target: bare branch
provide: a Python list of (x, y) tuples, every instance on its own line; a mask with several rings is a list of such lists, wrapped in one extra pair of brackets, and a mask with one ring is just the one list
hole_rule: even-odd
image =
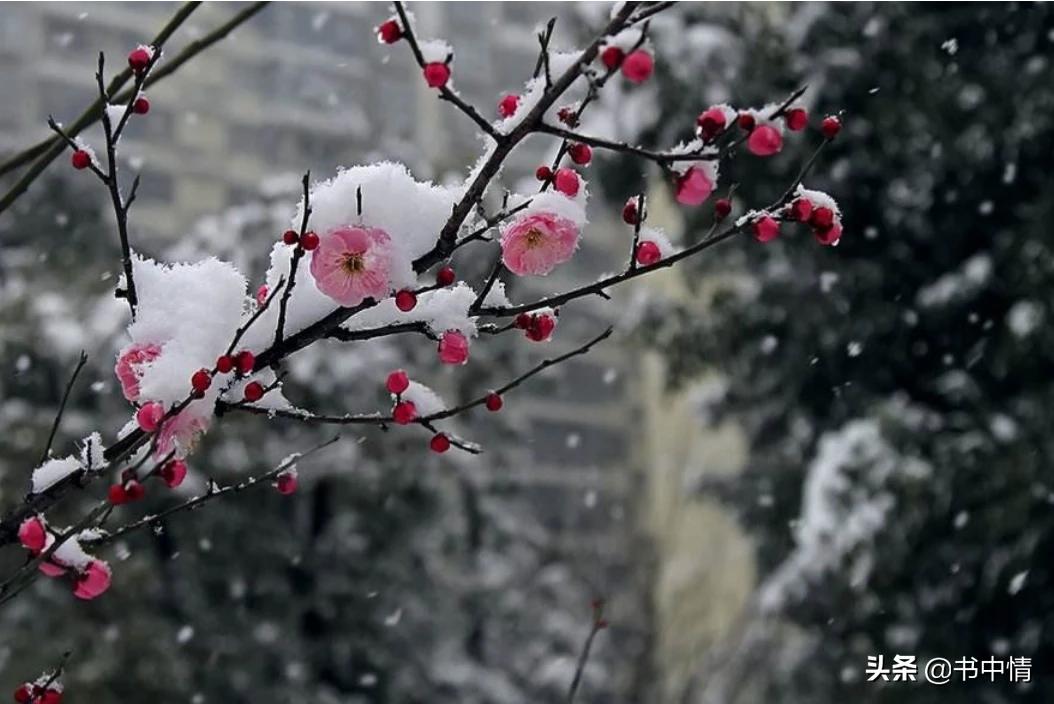
[(54, 420), (41, 457), (40, 463), (43, 464), (49, 457), (54, 439), (61, 422), (70, 394), (79, 374), (87, 362), (87, 354), (82, 350), (79, 356), (78, 361), (67, 383), (57, 412)]
[(302, 179), (303, 199), (303, 214), (297, 242), (295, 246), (290, 264), (288, 283), (282, 295), (273, 345), (277, 347), (282, 343), (284, 336), (284, 330), (288, 303), (296, 283), (296, 276), (299, 262), (304, 255), (303, 240), (306, 233), (309, 220), (312, 210), (310, 204), (310, 170), (304, 174)]
[[(48, 138), (25, 150), (0, 166), (0, 175), (8, 172), (36, 159), (30, 167), (10, 189), (0, 199), (0, 214), (5, 210), (26, 191), (62, 151), (62, 142), (55, 138)], [(268, 2), (257, 2), (245, 7), (227, 22), (208, 34), (188, 44), (178, 55), (152, 74), (145, 86), (148, 87), (172, 74), (198, 54), (224, 38), (266, 6)], [(201, 2), (188, 2), (182, 6), (149, 44), (160, 50), (168, 39)], [(69, 127), (69, 134), (74, 137), (99, 119), (107, 102), (97, 98)], [(131, 69), (125, 69), (112, 80), (107, 90), (107, 96), (116, 96), (118, 102), (125, 100), (131, 91), (118, 92), (132, 75)]]
[[(395, 423), (394, 416), (378, 413), (334, 415), (317, 414), (301, 409), (273, 409), (238, 403), (219, 402), (218, 406), (225, 410), (237, 410), (255, 414), (301, 421), (312, 424), (357, 425), (367, 425), (386, 426)], [(613, 328), (609, 328), (590, 341), (560, 356), (544, 360), (534, 367), (502, 386), (465, 403), (417, 418), (412, 423), (425, 424), (459, 415), (473, 408), (484, 404), (491, 393), (503, 394), (517, 387), (530, 378), (550, 367), (561, 363), (571, 358), (587, 353), (591, 348), (611, 335)]]
[(99, 546), (107, 544), (130, 533), (148, 526), (159, 525), (162, 520), (175, 514), (195, 509), (222, 496), (239, 493), (255, 486), (263, 484), (273, 479), (294, 465), (340, 440), (338, 435), (301, 453), (294, 455), (267, 472), (221, 488), (209, 491), (156, 514), (146, 516), (112, 531), (96, 540), (84, 541), (84, 545)]
[(577, 662), (575, 672), (567, 696), (567, 704), (573, 704), (581, 682), (585, 667), (588, 661), (593, 643), (598, 633), (607, 627), (607, 622), (603, 617), (603, 601), (594, 601), (592, 624), (588, 635), (584, 643)]
[[(440, 98), (452, 104), (476, 123), (484, 132), (497, 141), (501, 141), (503, 137), (488, 120), (483, 117), (476, 108), (463, 99), (445, 84), (438, 89)], [(416, 61), (421, 68), (425, 68), (426, 62), (405, 9), (403, 2), (397, 1), (394, 6), (402, 26), (403, 36), (408, 43)]]

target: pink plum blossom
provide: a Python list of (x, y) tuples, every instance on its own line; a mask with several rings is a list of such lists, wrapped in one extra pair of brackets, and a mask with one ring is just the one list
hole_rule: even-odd
[(749, 151), (757, 156), (770, 156), (779, 152), (782, 148), (783, 139), (781, 134), (778, 129), (770, 125), (763, 124), (757, 126), (751, 133), (748, 139), (747, 144)]
[(518, 275), (546, 275), (556, 266), (569, 260), (577, 247), (579, 236), (579, 229), (572, 220), (547, 212), (538, 212), (521, 217), (504, 230), (501, 237), (503, 263), (510, 271)]
[(442, 335), (438, 348), (438, 353), (441, 362), (445, 364), (458, 365), (466, 363), (469, 357), (469, 343), (465, 335), (458, 331), (454, 330), (449, 330)]
[(702, 168), (692, 166), (676, 180), (676, 200), (683, 205), (698, 205), (705, 201), (713, 191), (714, 185)]
[(199, 415), (188, 409), (166, 420), (161, 427), (158, 435), (156, 444), (155, 457), (163, 457), (173, 452), (177, 458), (184, 457), (192, 451), (200, 437), (208, 429), (208, 419)]
[(329, 231), (323, 236), (317, 249), (313, 252), (310, 269), (317, 288), (342, 306), (349, 307), (357, 305), (367, 298), (380, 299), (386, 296), (391, 288), (390, 277), (392, 250), (389, 235), (382, 229), (357, 226), (342, 226)]
[(111, 571), (109, 565), (104, 561), (95, 559), (91, 561), (83, 572), (78, 576), (73, 594), (80, 599), (89, 600), (98, 597), (109, 588), (111, 581)]
[(139, 394), (139, 382), (142, 376), (144, 366), (156, 359), (161, 354), (161, 347), (155, 344), (147, 344), (135, 343), (124, 349), (119, 355), (115, 367), (115, 373), (121, 384), (123, 394), (127, 400), (134, 402), (138, 400)]
[(269, 289), (266, 284), (262, 284), (258, 289), (255, 295), (255, 299), (258, 305), (263, 306), (267, 300), (269, 293)]

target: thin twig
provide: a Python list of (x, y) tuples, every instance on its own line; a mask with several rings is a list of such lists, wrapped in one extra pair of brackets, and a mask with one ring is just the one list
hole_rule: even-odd
[[(446, 85), (439, 87), (439, 98), (452, 104), (471, 119), (486, 133), (496, 141), (501, 141), (502, 137), (490, 122), (483, 117), (476, 108), (463, 99), (454, 91)], [(403, 35), (410, 47), (416, 62), (423, 69), (426, 63), (409, 18), (405, 10), (404, 3), (397, 1), (394, 5), (402, 27)]]
[(127, 534), (145, 527), (158, 524), (164, 519), (172, 515), (197, 508), (201, 505), (226, 495), (239, 493), (254, 486), (267, 482), (296, 464), (323, 449), (339, 441), (341, 437), (338, 435), (301, 453), (294, 455), (267, 472), (221, 488), (209, 491), (156, 514), (146, 516), (107, 533), (96, 540), (85, 540), (84, 545), (99, 546), (107, 544)]
[(38, 566), (47, 560), (64, 544), (82, 531), (91, 526), (95, 520), (109, 508), (109, 503), (104, 501), (98, 504), (83, 518), (76, 525), (57, 536), (50, 546), (25, 563), (20, 569), (0, 584), (0, 605), (5, 604), (19, 594), (35, 580)]
[[(704, 238), (697, 243), (657, 262), (647, 266), (632, 267), (619, 274), (612, 275), (587, 285), (529, 303), (503, 306), (483, 306), (477, 312), (480, 316), (499, 317), (508, 317), (548, 307), (555, 307), (576, 299), (592, 295), (601, 294), (608, 288), (660, 269), (672, 266), (678, 262), (693, 256), (745, 230), (753, 221), (742, 218), (719, 234)], [(824, 140), (813, 153), (790, 187), (775, 201), (760, 212), (773, 213), (787, 203), (795, 188), (802, 182), (829, 140)]]
[[(24, 193), (63, 150), (61, 141), (51, 137), (31, 147), (0, 166), (0, 175), (16, 168), (35, 158), (36, 160), (11, 188), (0, 199), (0, 214)], [(175, 72), (198, 54), (220, 41), (266, 6), (268, 2), (257, 2), (247, 6), (222, 25), (208, 34), (188, 44), (178, 55), (152, 74), (145, 87), (149, 87)], [(200, 3), (191, 1), (182, 7), (149, 44), (160, 50), (171, 35)], [(74, 137), (99, 119), (107, 101), (96, 99), (68, 128), (70, 134)], [(126, 69), (112, 80), (107, 92), (108, 96), (115, 96), (119, 102), (126, 99), (130, 91), (117, 93), (132, 74), (131, 69)]]
[[(613, 328), (609, 328), (586, 343), (557, 357), (547, 359), (500, 387), (475, 398), (465, 403), (416, 418), (412, 423), (425, 424), (459, 415), (473, 408), (484, 404), (491, 393), (503, 394), (517, 387), (530, 378), (550, 367), (561, 363), (573, 357), (587, 353), (591, 348), (611, 335)], [(238, 410), (254, 414), (300, 421), (313, 424), (356, 425), (376, 425), (383, 426), (395, 423), (394, 416), (379, 413), (332, 415), (317, 414), (301, 409), (273, 409), (239, 403), (219, 402), (219, 406), (226, 410)]]
[(607, 627), (607, 623), (603, 617), (603, 602), (595, 602), (591, 627), (578, 658), (573, 678), (567, 696), (567, 704), (573, 704), (581, 682), (585, 667), (588, 661), (593, 643), (598, 633)]
[[(0, 164), (0, 175), (3, 175), (35, 159), (59, 143), (54, 138), (47, 138), (31, 146), (12, 156)], [(149, 44), (156, 47), (162, 47), (167, 40), (190, 15), (200, 6), (201, 2), (185, 2)], [(98, 119), (99, 112), (106, 103), (97, 98), (69, 127), (74, 136)], [(112, 79), (107, 92), (109, 96), (114, 96), (133, 75), (131, 68), (126, 68)]]
[(61, 422), (70, 394), (79, 374), (84, 367), (87, 361), (87, 354), (82, 350), (79, 356), (78, 361), (67, 383), (49, 434), (41, 457), (40, 464), (43, 464), (49, 457), (54, 439)]
[(306, 233), (309, 220), (312, 210), (310, 204), (310, 170), (304, 174), (302, 179), (303, 197), (303, 212), (298, 239), (291, 258), (288, 282), (282, 295), (278, 315), (273, 346), (278, 347), (283, 342), (286, 318), (287, 306), (296, 283), (296, 276), (299, 262), (304, 255), (303, 240)]
[(639, 3), (627, 1), (589, 45), (552, 85), (514, 128), (503, 137), (491, 151), (490, 155), (477, 171), (474, 179), (465, 190), (461, 199), (454, 207), (451, 215), (441, 230), (435, 247), (414, 261), (414, 270), (418, 272), (425, 271), (437, 262), (446, 259), (455, 246), (458, 231), (475, 206), (480, 201), (491, 181), (497, 174), (505, 160), (518, 143), (536, 130), (546, 112), (571, 86), (582, 74), (584, 70), (595, 58), (603, 41), (609, 36), (616, 34), (624, 28), (628, 19)]

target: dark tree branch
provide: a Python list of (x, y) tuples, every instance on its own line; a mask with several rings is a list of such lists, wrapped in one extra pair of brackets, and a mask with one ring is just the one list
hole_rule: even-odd
[(337, 328), (329, 333), (328, 337), (344, 342), (359, 341), (400, 334), (410, 333), (421, 334), (432, 339), (438, 339), (435, 335), (431, 333), (424, 322), (418, 321), (417, 322), (397, 323), (380, 327), (355, 330), (344, 328)]
[[(43, 140), (15, 154), (0, 164), (0, 175), (3, 175), (31, 161), (59, 143), (52, 137)], [(202, 2), (185, 2), (149, 44), (160, 48), (167, 40), (197, 8)], [(97, 98), (71, 125), (70, 130), (74, 136), (98, 119), (99, 112), (107, 103)], [(131, 68), (126, 68), (112, 79), (107, 91), (108, 96), (114, 96), (134, 74)], [(58, 150), (55, 155), (62, 151)]]
[(594, 604), (592, 624), (577, 661), (575, 672), (567, 696), (567, 704), (573, 704), (580, 686), (585, 667), (588, 661), (593, 643), (598, 633), (607, 627), (607, 623), (603, 616), (603, 602), (599, 601)]
[(74, 385), (79, 374), (87, 362), (87, 354), (82, 350), (79, 356), (78, 361), (67, 383), (57, 412), (50, 431), (41, 457), (40, 464), (43, 464), (48, 459), (56, 433), (59, 427), (71, 392)]
[(518, 143), (535, 131), (545, 113), (572, 85), (595, 58), (604, 39), (622, 30), (638, 3), (627, 2), (565, 72), (555, 80), (552, 86), (513, 129), (501, 139), (481, 167), (441, 230), (435, 247), (413, 263), (416, 272), (425, 271), (437, 262), (447, 258), (455, 246), (457, 234), (464, 221), (483, 196), (492, 179), (496, 176), (505, 160)]
[[(691, 257), (743, 231), (752, 224), (753, 220), (742, 218), (737, 222), (730, 225), (721, 233), (705, 237), (697, 243), (657, 262), (647, 266), (628, 267), (624, 272), (604, 278), (591, 284), (586, 285), (529, 303), (505, 306), (483, 306), (478, 311), (478, 315), (493, 317), (508, 317), (548, 307), (556, 307), (573, 300), (591, 295), (602, 295), (606, 289), (654, 271), (672, 266), (678, 262)], [(780, 220), (778, 209), (787, 204), (797, 186), (804, 180), (820, 153), (830, 141), (825, 139), (814, 152), (793, 182), (775, 202), (758, 212), (767, 212)]]
[[(0, 214), (24, 193), (63, 150), (61, 140), (54, 138), (46, 139), (16, 155), (0, 166), (0, 176), (36, 159), (26, 172), (0, 199)], [(187, 45), (178, 55), (152, 74), (145, 86), (148, 87), (172, 74), (198, 54), (224, 38), (266, 6), (268, 2), (256, 2), (246, 7), (217, 29)], [(189, 2), (182, 6), (149, 44), (160, 50), (168, 39), (201, 2)], [(99, 119), (101, 113), (108, 101), (97, 99), (68, 127), (70, 136), (75, 136)], [(118, 102), (125, 100), (132, 91), (118, 92), (132, 75), (131, 69), (125, 69), (112, 80), (107, 91), (108, 96), (116, 96)]]
[[(218, 406), (224, 411), (237, 410), (254, 414), (300, 421), (311, 424), (360, 425), (388, 426), (396, 422), (393, 416), (379, 413), (332, 415), (317, 414), (301, 409), (270, 409), (243, 403), (219, 402)], [(561, 363), (571, 358), (587, 353), (591, 348), (611, 335), (613, 328), (608, 328), (602, 333), (583, 345), (557, 357), (546, 359), (534, 367), (502, 386), (465, 403), (417, 418), (412, 422), (422, 425), (459, 415), (473, 408), (485, 404), (490, 393), (503, 394), (517, 387), (532, 377), (550, 367)]]
[(210, 481), (210, 488), (206, 493), (190, 499), (156, 514), (146, 516), (107, 533), (97, 540), (83, 540), (83, 544), (95, 547), (105, 545), (132, 532), (149, 526), (158, 525), (165, 519), (175, 514), (195, 509), (204, 504), (226, 495), (239, 493), (255, 486), (268, 482), (294, 465), (340, 440), (338, 435), (301, 453), (289, 458), (267, 472), (215, 490), (210, 489), (214, 486)]
[(302, 243), (312, 210), (310, 204), (310, 170), (304, 174), (302, 179), (303, 199), (303, 214), (299, 233), (290, 264), (288, 283), (281, 298), (273, 346), (277, 347), (283, 343), (287, 306), (296, 282), (296, 276), (299, 262), (304, 255), (304, 249)]
[[(439, 98), (452, 104), (476, 123), (482, 130), (496, 141), (500, 141), (503, 137), (488, 120), (483, 117), (476, 108), (463, 99), (454, 91), (446, 85), (439, 88)], [(407, 13), (403, 2), (397, 0), (394, 4), (403, 31), (403, 35), (410, 47), (416, 62), (423, 69), (426, 63)]]

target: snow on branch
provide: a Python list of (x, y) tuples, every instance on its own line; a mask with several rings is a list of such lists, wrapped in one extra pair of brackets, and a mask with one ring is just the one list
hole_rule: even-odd
[[(504, 283), (514, 277), (542, 277), (576, 259), (589, 226), (589, 168), (595, 149), (628, 155), (653, 164), (684, 207), (698, 207), (718, 191), (720, 165), (739, 156), (740, 146), (757, 158), (782, 151), (785, 133), (807, 128), (809, 116), (797, 104), (804, 87), (779, 103), (756, 109), (708, 106), (691, 127), (694, 138), (663, 149), (640, 147), (577, 131), (581, 118), (611, 81), (646, 82), (656, 62), (648, 21), (672, 3), (621, 3), (584, 49), (554, 51), (555, 21), (538, 34), (539, 56), (521, 91), (502, 95), (493, 121), (455, 91), (454, 49), (442, 39), (421, 40), (403, 3), (395, 3), (395, 13), (376, 29), (381, 42), (393, 45), (404, 40), (427, 85), (477, 126), (486, 145), (461, 184), (441, 185), (417, 180), (404, 165), (385, 162), (350, 167), (321, 182), (303, 176), (301, 202), (286, 231), (276, 234), (263, 287), (250, 292), (246, 274), (214, 258), (194, 263), (159, 263), (136, 254), (128, 235), (128, 218), (139, 178), (124, 193), (117, 172), (121, 135), (131, 119), (148, 119), (150, 104), (141, 90), (165, 70), (159, 43), (135, 47), (127, 57), (135, 83), (120, 103), (101, 111), (106, 153), (100, 158), (77, 135), (80, 121), (68, 130), (50, 119), (57, 142), (70, 150), (72, 167), (91, 173), (106, 187), (117, 221), (124, 278), (118, 293), (129, 303), (128, 342), (118, 355), (114, 370), (129, 406), (129, 421), (104, 448), (101, 431), (88, 437), (80, 455), (50, 460), (50, 439), (31, 491), (0, 520), (0, 546), (19, 542), (29, 553), (26, 565), (0, 583), (0, 604), (10, 600), (40, 574), (71, 580), (75, 596), (90, 600), (111, 586), (110, 565), (86, 551), (102, 549), (114, 538), (248, 488), (272, 482), (283, 495), (297, 491), (295, 456), (254, 478), (222, 488), (212, 485), (205, 494), (107, 531), (104, 524), (140, 500), (150, 486), (179, 487), (198, 442), (231, 411), (257, 415), (261, 421), (425, 428), (431, 451), (480, 453), (484, 446), (452, 433), (446, 423), (480, 407), (499, 412), (505, 395), (547, 369), (588, 352), (610, 336), (611, 329), (462, 402), (446, 403), (422, 381), (432, 370), (393, 370), (382, 383), (391, 395), (391, 407), (326, 413), (294, 406), (282, 394), (288, 357), (321, 340), (339, 340), (338, 354), (353, 354), (362, 341), (401, 335), (411, 343), (435, 344), (435, 365), (469, 365), (473, 347), (506, 332), (521, 331), (528, 344), (544, 344), (558, 336), (557, 319), (562, 305), (587, 296), (607, 297), (610, 288), (688, 259), (745, 231), (764, 244), (778, 236), (783, 223), (803, 223), (822, 244), (836, 244), (842, 232), (841, 214), (832, 198), (802, 185), (825, 145), (839, 132), (839, 118), (830, 115), (820, 124), (821, 141), (779, 198), (730, 220), (734, 184), (714, 201), (712, 227), (696, 244), (678, 251), (661, 230), (647, 225), (647, 201), (639, 193), (621, 211), (628, 255), (622, 271), (527, 302), (509, 302)], [(559, 140), (554, 161), (537, 168), (538, 189), (532, 193), (506, 192), (500, 210), (488, 214), (483, 204), (511, 154), (529, 135)], [(65, 531), (49, 527), (47, 513), (75, 490), (93, 495), (102, 466), (113, 466), (117, 479), (84, 517)], [(448, 259), (455, 251), (487, 261), (479, 281), (460, 280)], [(105, 86), (101, 54), (96, 78), (101, 100), (110, 101), (117, 88)], [(603, 620), (597, 615), (569, 699), (573, 699), (589, 647)]]

